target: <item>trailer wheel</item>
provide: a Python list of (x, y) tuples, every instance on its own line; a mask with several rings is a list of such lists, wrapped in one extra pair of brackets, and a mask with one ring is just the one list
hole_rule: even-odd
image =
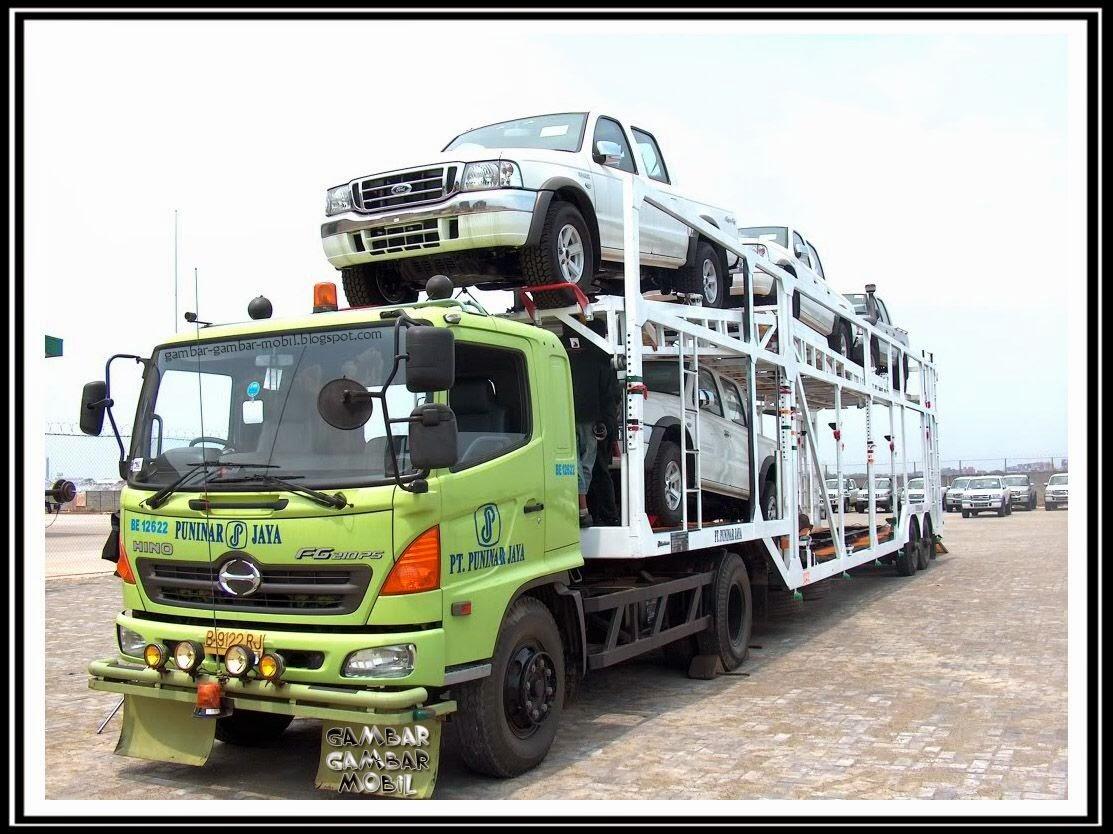
[(897, 552), (894, 562), (897, 574), (901, 576), (913, 576), (918, 568), (920, 545), (919, 525), (914, 517), (910, 522), (908, 542)]
[(282, 734), (293, 720), (292, 716), (236, 709), (229, 717), (217, 719), (215, 735), (220, 741), (237, 746), (252, 747), (264, 747), (274, 743)]
[(708, 629), (697, 635), (700, 653), (704, 655), (718, 656), (725, 670), (730, 671), (738, 667), (747, 656), (752, 628), (752, 596), (748, 574), (744, 561), (737, 554), (728, 552), (720, 559), (711, 588), (711, 610), (712, 622)]
[[(586, 294), (591, 286), (596, 268), (591, 234), (581, 212), (571, 203), (554, 199), (550, 204), (537, 246), (523, 247), (520, 256), (523, 276), (527, 284), (536, 285), (564, 283), (577, 286)], [(576, 303), (571, 293), (562, 291), (546, 291), (536, 295), (537, 306), (544, 308), (569, 306)]]
[(392, 271), (384, 270), (380, 264), (362, 264), (355, 266), (343, 268), (341, 274), (345, 297), (350, 307), (377, 306), (410, 303), (417, 300), (418, 291), (405, 283)]
[(681, 451), (679, 445), (673, 441), (665, 440), (660, 443), (656, 457), (650, 469), (646, 486), (646, 506), (649, 513), (657, 516), (660, 524), (671, 527), (679, 525), (683, 518), (683, 506), (686, 499), (681, 464)]
[(919, 540), (917, 568), (920, 570), (925, 570), (929, 567), (934, 549), (934, 540), (931, 529), (930, 517), (925, 515), (922, 530), (922, 534)]
[(557, 625), (547, 607), (534, 597), (519, 598), (511, 607), (500, 630), (489, 676), (460, 686), (455, 692), (459, 710), (450, 723), (456, 738), (458, 751), (467, 766), (477, 773), (504, 778), (518, 775), (532, 769), (544, 759), (556, 734), (565, 693), (565, 676), (562, 641)]

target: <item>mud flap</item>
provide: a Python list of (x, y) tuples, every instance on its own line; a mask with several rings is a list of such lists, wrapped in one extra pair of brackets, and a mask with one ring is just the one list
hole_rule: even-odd
[(438, 769), (441, 738), (441, 721), (434, 718), (405, 725), (367, 725), (326, 720), (322, 722), (321, 749), (316, 784), (318, 788), (349, 794), (367, 794), (398, 798), (429, 798), (433, 793)]
[(149, 760), (201, 766), (207, 761), (214, 743), (216, 720), (193, 717), (193, 703), (129, 695), (125, 695), (121, 734), (115, 750), (115, 754)]

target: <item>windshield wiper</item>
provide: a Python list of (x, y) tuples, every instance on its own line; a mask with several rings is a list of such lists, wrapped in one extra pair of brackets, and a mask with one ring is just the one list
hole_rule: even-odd
[[(165, 503), (172, 494), (182, 487), (199, 471), (208, 472), (210, 468), (214, 470), (233, 467), (252, 468), (278, 468), (278, 464), (254, 463), (223, 463), (212, 461), (200, 461), (188, 464), (190, 468), (181, 476), (146, 499), (145, 503), (152, 509), (156, 509)], [(206, 478), (202, 483), (210, 480)]]
[[(295, 484), (291, 482), (266, 473), (258, 473), (232, 478), (223, 478), (211, 479), (212, 483), (228, 484), (237, 483), (257, 483), (270, 485), (308, 498), (322, 505), (336, 509), (341, 509), (347, 506), (347, 500), (342, 493), (327, 494), (302, 485)], [(248, 468), (268, 466), (264, 465), (244, 464)], [(288, 476), (292, 478), (299, 478), (303, 476)]]

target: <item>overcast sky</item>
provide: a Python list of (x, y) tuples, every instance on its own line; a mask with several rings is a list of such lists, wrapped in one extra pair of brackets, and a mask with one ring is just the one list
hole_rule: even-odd
[[(1069, 103), (1068, 38), (1011, 25), (1006, 33), (901, 34), (891, 27), (845, 24), (837, 34), (781, 24), (660, 24), (433, 22), (34, 22), (28, 24), (26, 56), (26, 286), (50, 333), (65, 338), (65, 358), (48, 361), (47, 420), (74, 423), (82, 383), (101, 375), (105, 357), (114, 352), (146, 352), (174, 329), (171, 272), (172, 210), (180, 210), (181, 311), (193, 308), (192, 269), (199, 268), (200, 313), (216, 321), (244, 319), (247, 301), (265, 292), (281, 316), (309, 311), (312, 282), (337, 277), (320, 250), (324, 187), (398, 164), (421, 164), (462, 129), (513, 116), (601, 106), (655, 131), (677, 186), (694, 197), (733, 209), (739, 225), (794, 224), (812, 236), (834, 287), (848, 293), (874, 281), (894, 317), (939, 363), (944, 459), (1066, 454), (1066, 302), (1082, 291), (1084, 228), (1070, 133), (1083, 127)], [(115, 392), (130, 426), (129, 369), (120, 365)]]

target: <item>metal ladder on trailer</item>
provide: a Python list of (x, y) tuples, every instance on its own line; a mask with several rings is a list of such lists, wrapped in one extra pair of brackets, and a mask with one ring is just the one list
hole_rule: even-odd
[[(681, 468), (682, 522), (684, 529), (688, 528), (689, 518), (688, 514), (689, 496), (694, 495), (695, 500), (696, 529), (702, 529), (703, 516), (702, 505), (702, 476), (700, 451), (702, 447), (700, 434), (701, 422), (699, 395), (699, 338), (680, 331), (677, 347), (682, 413), (682, 425), (680, 435)], [(687, 448), (688, 416), (692, 414), (691, 427), (693, 449)], [(692, 484), (690, 488), (688, 474), (690, 469), (692, 473)], [(691, 384), (689, 393), (689, 379)]]

